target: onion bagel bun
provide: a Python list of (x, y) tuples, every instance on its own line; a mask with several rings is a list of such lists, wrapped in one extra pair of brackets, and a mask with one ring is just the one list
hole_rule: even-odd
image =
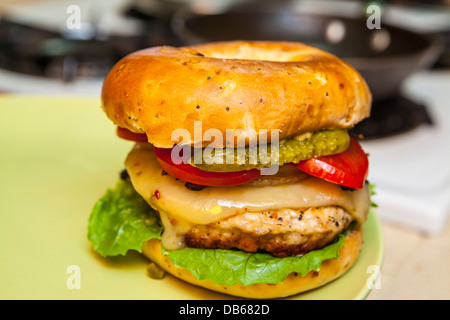
[(209, 280), (199, 280), (194, 277), (190, 271), (183, 269), (177, 268), (170, 259), (161, 253), (161, 242), (158, 240), (151, 240), (144, 243), (142, 251), (145, 256), (161, 267), (167, 272), (177, 278), (197, 286), (203, 287), (210, 290), (235, 296), (244, 298), (259, 299), (281, 298), (290, 296), (320, 287), (340, 277), (354, 264), (360, 253), (363, 242), (363, 236), (361, 226), (359, 228), (349, 231), (345, 238), (345, 245), (339, 249), (339, 259), (330, 259), (323, 262), (320, 271), (311, 271), (307, 275), (303, 276), (293, 273), (287, 276), (283, 282), (272, 284), (268, 283), (245, 286), (238, 284), (231, 286), (217, 284)]
[(301, 43), (283, 42), (271, 42), (233, 41), (212, 43), (178, 48), (165, 46), (149, 48), (130, 54), (116, 64), (105, 80), (102, 92), (102, 106), (108, 117), (116, 124), (133, 132), (147, 134), (148, 142), (157, 147), (170, 148), (175, 144), (171, 136), (175, 129), (181, 128), (190, 131), (191, 143), (204, 145), (206, 141), (195, 141), (193, 121), (202, 121), (203, 130), (213, 128), (221, 131), (224, 138), (227, 128), (235, 131), (237, 139), (241, 135), (246, 136), (261, 129), (278, 129), (280, 139), (322, 129), (350, 128), (363, 119), (369, 116), (372, 97), (366, 83), (357, 71), (334, 55)]
[(262, 299), (286, 297), (325, 285), (344, 274), (355, 262), (362, 248), (363, 239), (362, 228), (370, 212), (372, 189), (367, 179), (369, 167), (368, 156), (359, 141), (347, 131), (370, 114), (371, 94), (364, 80), (352, 67), (333, 55), (301, 43), (260, 41), (231, 41), (210, 43), (178, 48), (166, 46), (153, 47), (130, 54), (116, 64), (105, 79), (102, 94), (102, 108), (116, 127), (118, 137), (134, 142), (124, 161), (119, 180), (94, 206), (88, 222), (88, 237), (95, 251), (104, 256), (124, 255), (130, 250), (141, 252), (151, 260), (147, 273), (162, 281), (160, 275), (166, 273), (198, 286), (239, 297)]

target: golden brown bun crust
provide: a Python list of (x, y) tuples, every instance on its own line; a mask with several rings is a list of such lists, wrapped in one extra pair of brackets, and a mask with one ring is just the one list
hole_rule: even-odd
[(143, 244), (143, 254), (170, 274), (189, 283), (215, 291), (235, 296), (244, 298), (265, 299), (286, 297), (319, 287), (328, 283), (344, 274), (354, 263), (359, 255), (363, 243), (362, 228), (348, 232), (345, 241), (345, 245), (339, 250), (339, 258), (327, 260), (323, 262), (320, 271), (316, 272), (312, 271), (303, 277), (298, 274), (291, 274), (286, 278), (284, 282), (276, 284), (257, 284), (248, 286), (236, 285), (232, 286), (218, 285), (208, 280), (197, 280), (188, 270), (176, 268), (169, 258), (161, 254), (161, 245), (159, 240), (150, 240)]
[[(199, 142), (194, 137), (194, 121), (201, 121), (203, 132), (210, 128), (220, 130), (225, 141), (226, 129), (231, 129), (237, 135), (274, 129), (279, 130), (279, 139), (321, 129), (348, 128), (369, 116), (372, 96), (364, 80), (357, 71), (333, 55), (301, 43), (289, 42), (265, 42), (233, 41), (211, 43), (188, 47), (154, 47), (130, 54), (117, 63), (104, 81), (102, 93), (102, 106), (108, 117), (117, 125), (135, 132), (147, 134), (149, 142), (158, 147), (171, 147), (175, 144), (171, 136), (175, 129), (183, 128), (190, 132), (191, 144)], [(203, 141), (203, 146), (210, 141)]]

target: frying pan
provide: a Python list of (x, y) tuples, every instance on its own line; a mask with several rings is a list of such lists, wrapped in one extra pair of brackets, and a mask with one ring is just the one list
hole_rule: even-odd
[(187, 45), (210, 41), (229, 40), (273, 40), (300, 41), (321, 48), (338, 56), (356, 68), (366, 80), (372, 92), (375, 103), (388, 99), (397, 93), (403, 80), (412, 73), (421, 68), (429, 67), (437, 58), (442, 48), (436, 39), (382, 23), (381, 29), (368, 29), (365, 16), (359, 18), (299, 12), (289, 6), (280, 4), (276, 5), (272, 4), (257, 6), (236, 6), (222, 13), (202, 15), (186, 11), (180, 11), (174, 16), (172, 25), (174, 30), (182, 41)]

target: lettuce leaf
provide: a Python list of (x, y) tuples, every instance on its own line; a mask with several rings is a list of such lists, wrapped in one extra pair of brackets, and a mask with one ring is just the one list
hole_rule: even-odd
[(92, 243), (94, 250), (104, 257), (108, 256), (125, 255), (128, 250), (136, 250), (141, 252), (142, 246), (145, 241), (154, 238), (160, 239), (162, 228), (159, 218), (156, 213), (138, 193), (134, 189), (129, 181), (123, 180), (119, 180), (114, 189), (108, 189), (104, 196), (99, 199), (94, 206), (88, 221), (88, 239)]
[[(244, 286), (259, 283), (280, 283), (292, 272), (304, 275), (313, 270), (318, 271), (323, 260), (338, 258), (339, 249), (345, 244), (344, 235), (341, 234), (333, 243), (321, 249), (312, 251), (302, 256), (280, 258), (264, 253), (248, 253), (236, 250), (186, 248), (181, 250), (173, 251), (162, 250), (163, 254), (167, 255), (178, 268), (188, 269), (199, 280), (211, 280), (217, 284), (230, 285), (240, 283)], [(114, 189), (109, 189), (103, 197), (95, 204), (88, 222), (88, 238), (97, 252), (103, 256), (125, 255), (130, 249), (140, 252), (144, 242), (152, 238), (161, 239), (163, 228), (157, 214), (134, 189), (129, 181), (120, 180)]]
[[(376, 185), (374, 184), (369, 184), (370, 194), (371, 197), (375, 195), (376, 195), (376, 190), (375, 192)], [(378, 206), (372, 199), (371, 203), (371, 207), (374, 208), (378, 208)]]
[(217, 249), (202, 249), (188, 248), (181, 250), (168, 252), (163, 250), (163, 253), (167, 255), (173, 262), (176, 267), (190, 270), (196, 279), (201, 280), (211, 280), (217, 284), (226, 285), (234, 285), (239, 283), (245, 286), (260, 283), (277, 283), (281, 282), (291, 273), (295, 272), (303, 276), (312, 270), (316, 271), (320, 270), (322, 261), (329, 259), (337, 259), (340, 248), (345, 244), (344, 235), (340, 234), (336, 241), (329, 245), (321, 249), (312, 251), (302, 256), (297, 256), (280, 258), (266, 253), (247, 253), (242, 251)]

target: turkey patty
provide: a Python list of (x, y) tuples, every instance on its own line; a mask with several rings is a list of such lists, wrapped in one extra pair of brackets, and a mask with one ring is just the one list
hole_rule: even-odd
[(352, 220), (350, 214), (340, 207), (331, 206), (327, 207), (304, 209), (284, 209), (276, 211), (267, 211), (258, 213), (246, 212), (206, 225), (197, 225), (186, 234), (185, 240), (188, 247), (208, 249), (238, 249), (248, 252), (266, 251), (276, 256), (281, 257), (305, 254), (310, 251), (327, 245), (346, 229)]

